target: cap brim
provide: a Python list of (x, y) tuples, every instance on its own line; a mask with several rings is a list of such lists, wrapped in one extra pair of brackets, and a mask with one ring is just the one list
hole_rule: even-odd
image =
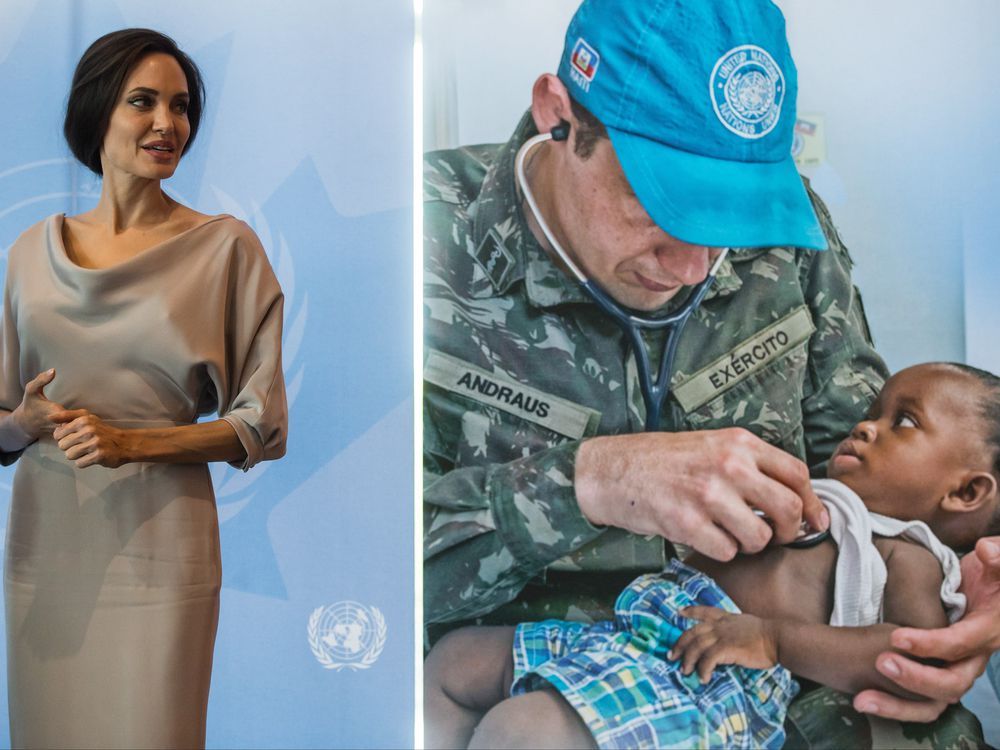
[(608, 128), (613, 146), (630, 185), (644, 208), (656, 224), (669, 234), (691, 244), (715, 247), (755, 247), (788, 246), (825, 250), (828, 244), (791, 155), (785, 161), (764, 163), (722, 160), (686, 152), (619, 130)]

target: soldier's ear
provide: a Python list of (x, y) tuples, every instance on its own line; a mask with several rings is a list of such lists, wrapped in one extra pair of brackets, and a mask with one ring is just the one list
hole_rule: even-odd
[[(537, 79), (532, 90), (532, 114), (536, 127), (540, 133), (547, 133), (566, 125), (570, 127), (575, 124), (573, 118), (569, 94), (565, 86), (555, 74), (544, 74)], [(563, 137), (555, 140), (565, 140)]]

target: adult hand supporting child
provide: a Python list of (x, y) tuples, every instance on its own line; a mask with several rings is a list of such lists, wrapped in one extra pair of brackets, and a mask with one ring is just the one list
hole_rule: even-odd
[(984, 671), (991, 652), (1000, 649), (1000, 537), (990, 537), (979, 540), (973, 553), (967, 554), (962, 561), (962, 590), (968, 598), (968, 611), (963, 619), (947, 628), (924, 630), (900, 627), (893, 634), (891, 640), (893, 646), (917, 658), (939, 659), (949, 663), (941, 667), (927, 665), (893, 652), (880, 653), (876, 665), (880, 672), (906, 690), (928, 697), (928, 701), (909, 701), (874, 690), (863, 691), (854, 698), (856, 710), (902, 721), (930, 722), (937, 718), (949, 704), (957, 702)]

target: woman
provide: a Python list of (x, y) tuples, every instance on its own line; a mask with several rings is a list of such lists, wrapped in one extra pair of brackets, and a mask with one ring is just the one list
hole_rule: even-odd
[[(14, 747), (203, 747), (206, 711), (221, 578), (217, 515), (206, 461), (227, 461), (243, 468), (284, 455), (286, 408), (280, 353), (283, 296), (258, 240), (248, 226), (229, 216), (207, 216), (175, 202), (160, 189), (198, 133), (204, 93), (198, 69), (170, 38), (146, 29), (127, 29), (99, 38), (82, 56), (74, 76), (63, 132), (76, 158), (104, 179), (96, 208), (74, 217), (52, 216), (27, 230), (10, 249), (4, 302), (0, 402), (0, 446), (7, 464), (20, 456), (14, 483), (5, 559), (5, 585), (11, 737)], [(219, 420), (196, 423), (199, 415), (219, 411)]]

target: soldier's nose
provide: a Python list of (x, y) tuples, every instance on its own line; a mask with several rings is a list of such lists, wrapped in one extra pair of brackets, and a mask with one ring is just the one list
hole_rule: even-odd
[(709, 248), (676, 242), (672, 246), (659, 249), (655, 252), (657, 259), (662, 268), (672, 276), (685, 285), (691, 285), (702, 281), (707, 277), (710, 265)]

